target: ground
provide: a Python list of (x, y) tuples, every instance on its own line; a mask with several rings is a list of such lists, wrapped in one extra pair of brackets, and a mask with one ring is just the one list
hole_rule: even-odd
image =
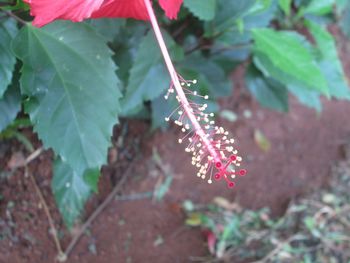
[[(321, 115), (298, 104), (296, 100), (291, 97), (291, 108), (288, 114), (279, 113), (260, 108), (249, 96), (245, 90), (242, 80), (243, 68), (241, 67), (233, 75), (235, 86), (232, 96), (220, 101), (221, 108), (233, 111), (238, 114), (238, 121), (232, 122), (219, 118), (218, 122), (233, 134), (244, 160), (244, 166), (248, 171), (248, 175), (239, 179), (234, 189), (229, 189), (221, 182), (210, 185), (195, 176), (195, 169), (191, 166), (189, 157), (185, 152), (183, 146), (177, 143), (179, 132), (175, 126), (165, 132), (148, 133), (149, 125), (141, 121), (124, 121), (121, 127), (115, 129), (115, 146), (110, 152), (109, 165), (104, 167), (98, 194), (89, 201), (84, 218), (86, 219), (103, 201), (123, 176), (127, 167), (131, 165), (133, 170), (120, 194), (97, 218), (73, 250), (67, 262), (71, 263), (150, 262), (188, 262), (195, 257), (208, 254), (202, 231), (198, 229), (192, 229), (184, 225), (184, 214), (181, 209), (182, 202), (187, 199), (200, 203), (208, 202), (217, 196), (222, 196), (249, 208), (269, 207), (275, 215), (283, 214), (290, 200), (306, 192), (326, 186), (332, 164), (341, 157), (340, 146), (350, 138), (350, 126), (348, 119), (350, 112), (350, 103), (337, 101), (323, 101), (324, 109)], [(40, 263), (54, 262), (57, 252), (50, 231), (46, 216), (31, 181), (25, 177), (23, 169), (19, 169), (11, 176), (0, 179), (0, 263)], [(60, 236), (63, 249), (69, 244), (72, 234), (66, 231), (54, 203), (50, 187), (52, 152), (46, 151), (30, 165), (29, 172), (33, 174), (48, 204)], [(12, 163), (28, 154), (20, 144), (14, 141), (0, 142), (0, 167), (4, 167), (8, 170)], [(156, 185), (160, 183), (164, 176), (174, 176), (169, 190), (161, 201), (144, 197), (137, 194), (153, 191)], [(262, 151), (254, 140), (254, 133), (258, 129), (271, 141), (271, 149), (267, 152)], [(343, 39), (339, 48), (348, 77), (350, 75), (350, 48)], [(37, 148), (41, 145), (30, 131), (25, 131), (26, 135), (31, 137)], [(163, 165), (156, 165), (153, 156), (157, 151)], [(132, 159), (139, 156), (137, 160)]]

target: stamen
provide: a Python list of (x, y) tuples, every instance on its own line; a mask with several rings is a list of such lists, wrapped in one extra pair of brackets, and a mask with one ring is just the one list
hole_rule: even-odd
[[(206, 174), (210, 171), (207, 183), (212, 184), (212, 178), (213, 170), (216, 169), (214, 177), (217, 180), (224, 178), (229, 188), (234, 187), (235, 183), (228, 178), (234, 178), (237, 172), (231, 167), (239, 167), (242, 160), (241, 156), (237, 156), (237, 150), (233, 148), (234, 139), (228, 139), (229, 133), (222, 127), (214, 126), (215, 122), (211, 118), (215, 117), (213, 113), (205, 113), (208, 107), (208, 103), (198, 104), (191, 99), (200, 99), (208, 100), (210, 96), (198, 94), (198, 92), (188, 89), (197, 83), (197, 80), (186, 80), (178, 75), (171, 60), (169, 53), (167, 49), (151, 4), (150, 0), (144, 0), (145, 5), (156, 37), (172, 81), (165, 97), (166, 101), (172, 93), (177, 92), (176, 99), (180, 105), (164, 120), (169, 121), (173, 114), (177, 111), (179, 118), (173, 122), (177, 125), (181, 127), (182, 132), (190, 131), (184, 137), (178, 140), (179, 143), (183, 143), (186, 137), (191, 136), (188, 138), (189, 144), (184, 150), (192, 154), (192, 163), (198, 170), (197, 176), (203, 179), (206, 179)], [(242, 169), (237, 173), (241, 176), (246, 175), (246, 170)]]

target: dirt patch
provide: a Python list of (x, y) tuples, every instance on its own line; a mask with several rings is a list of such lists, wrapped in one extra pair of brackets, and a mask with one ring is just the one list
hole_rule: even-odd
[[(236, 85), (233, 97), (221, 101), (222, 108), (235, 111), (239, 117), (237, 122), (232, 123), (218, 118), (218, 122), (233, 134), (238, 144), (248, 175), (237, 182), (237, 187), (232, 190), (227, 189), (224, 183), (217, 183), (210, 186), (196, 177), (195, 170), (190, 164), (190, 158), (177, 142), (179, 132), (175, 127), (164, 133), (160, 132), (147, 136), (148, 125), (142, 122), (128, 122), (128, 127), (116, 129), (116, 134), (122, 134), (126, 129), (127, 135), (122, 141), (116, 137), (115, 146), (110, 155), (110, 164), (104, 168), (98, 195), (94, 196), (87, 206), (86, 217), (101, 203), (121, 177), (137, 152), (141, 153), (142, 157), (136, 164), (133, 174), (123, 192), (123, 196), (132, 196), (131, 200), (114, 200), (97, 219), (78, 244), (67, 262), (71, 263), (150, 262), (188, 262), (191, 256), (204, 256), (207, 252), (202, 233), (183, 226), (184, 215), (180, 207), (184, 200), (190, 199), (197, 203), (207, 202), (217, 196), (223, 196), (230, 200), (235, 200), (245, 207), (254, 208), (269, 206), (275, 215), (283, 213), (289, 201), (296, 196), (327, 184), (329, 173), (331, 166), (339, 157), (339, 146), (350, 137), (350, 126), (348, 119), (350, 112), (350, 104), (346, 102), (324, 101), (324, 110), (321, 115), (300, 105), (292, 98), (290, 114), (282, 114), (262, 109), (247, 95), (242, 82), (242, 68), (233, 75)], [(19, 170), (10, 177), (3, 178), (0, 187), (1, 196), (0, 205), (0, 262), (22, 263), (31, 262), (40, 263), (55, 262), (56, 251), (45, 215), (29, 179), (23, 177), (23, 170)], [(65, 231), (59, 214), (55, 206), (50, 188), (52, 153), (46, 152), (29, 167), (35, 177), (49, 205), (60, 233), (62, 244), (65, 248), (71, 238), (69, 233)], [(137, 194), (151, 192), (163, 174), (151, 160), (153, 148), (157, 149), (164, 164), (170, 167), (173, 180), (170, 190), (161, 202), (148, 198), (137, 198)], [(15, 142), (1, 142), (0, 147), (1, 167), (6, 167), (11, 157), (19, 152), (25, 153), (24, 148)], [(260, 150), (254, 141), (253, 134), (257, 128), (267, 136), (272, 146), (270, 151), (266, 153)], [(341, 44), (340, 48), (344, 61), (350, 61), (350, 54), (348, 44)], [(350, 77), (350, 64), (346, 62), (347, 73)], [(248, 109), (252, 118), (244, 117)]]

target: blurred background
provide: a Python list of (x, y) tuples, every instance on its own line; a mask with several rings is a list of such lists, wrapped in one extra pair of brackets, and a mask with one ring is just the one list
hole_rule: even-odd
[[(114, 129), (112, 146), (109, 151), (108, 164), (103, 167), (98, 189), (86, 204), (84, 214), (69, 232), (56, 205), (51, 188), (53, 151), (41, 149), (41, 142), (33, 131), (27, 115), (19, 108), (17, 118), (13, 123), (0, 126), (0, 262), (48, 262), (63, 261), (75, 263), (146, 262), (301, 262), (350, 263), (350, 91), (348, 85), (350, 74), (350, 0), (208, 0), (204, 1), (185, 0), (177, 20), (170, 21), (158, 10), (161, 27), (179, 73), (186, 79), (198, 79), (197, 89), (201, 94), (210, 96), (209, 109), (216, 114), (216, 123), (229, 131), (236, 141), (247, 175), (237, 179), (234, 189), (228, 189), (224, 183), (219, 181), (210, 185), (198, 178), (183, 145), (177, 144), (181, 131), (163, 120), (176, 106), (175, 102), (163, 100), (170, 81), (149, 25), (141, 21), (118, 19), (100, 19), (83, 22), (93, 27), (113, 51), (123, 95), (121, 101), (122, 119)], [(20, 5), (13, 13), (24, 19), (30, 19), (27, 8)], [(27, 168), (22, 168), (29, 156), (34, 157)], [(68, 260), (59, 255), (60, 248), (68, 254)], [(57, 231), (59, 247), (53, 238), (53, 231)], [(29, 154), (35, 149), (40, 149), (35, 156)], [(48, 219), (48, 209), (52, 218)]]

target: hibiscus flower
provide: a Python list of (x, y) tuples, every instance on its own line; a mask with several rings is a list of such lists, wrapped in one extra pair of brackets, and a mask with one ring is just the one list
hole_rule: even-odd
[[(61, 19), (70, 20), (75, 22), (79, 22), (85, 19), (92, 18), (101, 18), (105, 17), (116, 18), (131, 18), (145, 20), (149, 20), (149, 16), (145, 5), (144, 0), (53, 0), (23, 0), (31, 6), (31, 15), (35, 17), (33, 25), (40, 27), (45, 25), (57, 19)], [(170, 19), (176, 19), (183, 0), (159, 0), (160, 5)]]
[[(132, 18), (146, 20), (150, 20), (153, 29), (172, 81), (165, 100), (176, 91), (177, 94), (176, 99), (180, 105), (176, 108), (179, 116), (175, 122), (176, 125), (180, 126), (184, 135), (179, 139), (179, 143), (187, 142), (186, 152), (192, 153), (192, 164), (198, 169), (197, 176), (206, 180), (210, 185), (214, 179), (219, 180), (223, 178), (229, 187), (236, 185), (233, 181), (237, 175), (242, 176), (246, 174), (246, 169), (239, 169), (242, 158), (237, 155), (238, 152), (233, 145), (234, 139), (228, 139), (229, 133), (222, 127), (214, 125), (216, 123), (211, 119), (215, 114), (206, 112), (207, 104), (199, 104), (192, 100), (193, 97), (199, 97), (205, 100), (208, 100), (208, 95), (202, 96), (195, 91), (189, 89), (190, 86), (197, 83), (197, 80), (185, 80), (178, 74), (172, 62), (166, 46), (153, 9), (151, 0), (41, 0), (24, 0), (31, 5), (31, 14), (35, 17), (33, 24), (37, 26), (42, 26), (57, 19), (65, 19), (75, 21), (81, 21), (87, 18), (116, 17)], [(169, 18), (176, 18), (183, 0), (159, 0), (158, 2)], [(169, 122), (172, 115), (164, 119)]]

